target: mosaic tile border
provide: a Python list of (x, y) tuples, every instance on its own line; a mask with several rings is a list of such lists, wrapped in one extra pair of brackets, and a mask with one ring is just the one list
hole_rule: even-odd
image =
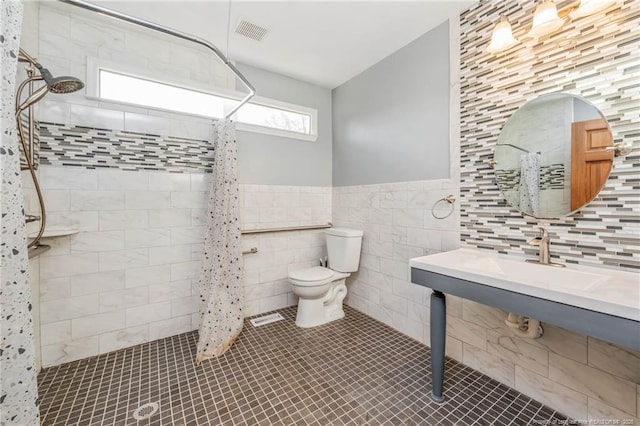
[(209, 141), (125, 131), (66, 125), (46, 122), (40, 122), (40, 163), (44, 165), (85, 167), (86, 168), (116, 168), (124, 170), (147, 170), (177, 172), (211, 172), (214, 154), (214, 148)]
[[(519, 38), (529, 28), (536, 3), (511, 1), (501, 2), (484, 1), (461, 14), (460, 81), (461, 85), (461, 240), (463, 245), (507, 253), (535, 255), (535, 248), (527, 245), (527, 241), (536, 234), (538, 225), (548, 227), (552, 236), (552, 255), (562, 262), (636, 270), (640, 268), (640, 203), (637, 195), (639, 190), (640, 140), (638, 136), (640, 99), (640, 54), (640, 6), (632, 0), (627, 0), (594, 15), (567, 22), (562, 30), (538, 41), (527, 39), (520, 45), (500, 55), (493, 55), (486, 52), (492, 29), (502, 13), (506, 14)], [(493, 157), (493, 150), (504, 123), (520, 106), (542, 94), (561, 91), (581, 96), (596, 105), (608, 119), (616, 142), (622, 141), (633, 144), (635, 152), (624, 158), (616, 158), (612, 172), (604, 188), (596, 199), (575, 214), (558, 220), (539, 220), (524, 216), (507, 205), (497, 186), (494, 171), (486, 162)], [(566, 7), (570, 2), (563, 1), (557, 6)]]
[[(563, 164), (552, 164), (552, 165), (540, 167), (540, 171), (539, 186), (540, 190), (551, 189), (564, 189), (565, 169)], [(520, 184), (520, 169), (503, 169), (501, 170), (495, 170), (495, 174), (496, 180), (504, 190), (508, 190), (518, 188)]]

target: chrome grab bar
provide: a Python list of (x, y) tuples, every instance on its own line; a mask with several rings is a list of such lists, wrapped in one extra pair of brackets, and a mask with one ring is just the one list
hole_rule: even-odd
[[(252, 234), (264, 233), (277, 232), (283, 232), (303, 230), (307, 230), (322, 229), (330, 228), (334, 225), (330, 222), (326, 224), (318, 225), (301, 226), (289, 227), (271, 228), (253, 229), (241, 230), (241, 235)], [(253, 254), (258, 252), (258, 247), (253, 247), (249, 249), (242, 252), (242, 254)]]
[(274, 228), (251, 229), (241, 230), (241, 234), (245, 235), (248, 234), (266, 233), (271, 232), (282, 232), (304, 230), (309, 230), (330, 228), (334, 225), (330, 222), (326, 223), (328, 224), (317, 225), (288, 227)]
[(122, 21), (174, 36), (203, 46), (212, 51), (225, 65), (249, 90), (249, 94), (231, 111), (224, 118), (229, 118), (234, 114), (255, 95), (255, 89), (244, 76), (216, 46), (204, 39), (148, 21), (106, 8), (80, 0), (59, 0), (57, 1), (75, 6)]

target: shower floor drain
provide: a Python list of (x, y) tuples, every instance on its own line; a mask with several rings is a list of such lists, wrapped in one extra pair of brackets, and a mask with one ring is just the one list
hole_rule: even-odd
[(148, 419), (152, 416), (158, 411), (159, 407), (158, 403), (152, 402), (144, 404), (136, 409), (133, 414), (134, 419), (139, 420), (143, 420)]

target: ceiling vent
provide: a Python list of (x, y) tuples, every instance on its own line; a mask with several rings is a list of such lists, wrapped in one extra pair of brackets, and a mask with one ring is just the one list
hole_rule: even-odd
[(235, 31), (237, 33), (244, 36), (257, 41), (261, 41), (266, 35), (268, 30), (265, 28), (255, 24), (242, 19), (238, 25)]

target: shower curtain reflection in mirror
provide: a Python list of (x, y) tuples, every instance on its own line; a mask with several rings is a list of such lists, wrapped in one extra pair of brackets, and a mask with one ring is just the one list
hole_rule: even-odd
[(540, 153), (533, 152), (521, 155), (521, 170), (520, 174), (519, 201), (519, 210), (529, 213), (535, 217), (539, 217), (540, 205)]

